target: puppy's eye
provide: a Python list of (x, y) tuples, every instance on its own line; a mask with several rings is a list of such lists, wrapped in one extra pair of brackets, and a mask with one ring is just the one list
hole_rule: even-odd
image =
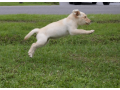
[(86, 18), (86, 17), (87, 16), (83, 17)]

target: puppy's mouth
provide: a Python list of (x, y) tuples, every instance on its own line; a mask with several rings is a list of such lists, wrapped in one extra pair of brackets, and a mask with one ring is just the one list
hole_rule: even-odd
[(86, 22), (86, 25), (89, 25), (91, 23)]

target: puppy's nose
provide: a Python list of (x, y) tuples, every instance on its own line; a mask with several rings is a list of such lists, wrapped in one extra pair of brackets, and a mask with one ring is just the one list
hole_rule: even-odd
[(92, 23), (91, 19), (89, 23)]
[(91, 24), (91, 19), (90, 22)]

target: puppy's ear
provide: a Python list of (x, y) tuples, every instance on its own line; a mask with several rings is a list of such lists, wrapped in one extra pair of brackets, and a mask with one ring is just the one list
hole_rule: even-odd
[(74, 9), (76, 10), (73, 10), (73, 13), (75, 17), (79, 16), (80, 15), (80, 11), (78, 9)]

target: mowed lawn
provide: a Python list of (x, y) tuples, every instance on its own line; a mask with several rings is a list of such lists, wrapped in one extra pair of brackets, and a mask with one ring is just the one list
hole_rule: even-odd
[(25, 35), (30, 31), (35, 28), (41, 28), (52, 22), (59, 20), (68, 16), (69, 15), (37, 15), (21, 14), (16, 15), (0, 15), (0, 88), (26, 88), (37, 87), (41, 88), (46, 87), (50, 88), (51, 87), (68, 88), (66, 87), (77, 88), (98, 88), (96, 87), (103, 88), (120, 88), (120, 14), (113, 15), (107, 14), (99, 14), (95, 15), (89, 14), (88, 17), (92, 20), (92, 24), (88, 25), (81, 26), (77, 27), (88, 30), (95, 30), (94, 34), (87, 35), (67, 36), (56, 40), (52, 40), (44, 47), (38, 49), (35, 53), (33, 58), (29, 58), (27, 53), (32, 43), (36, 41), (35, 35), (34, 35), (26, 41), (23, 40)]

